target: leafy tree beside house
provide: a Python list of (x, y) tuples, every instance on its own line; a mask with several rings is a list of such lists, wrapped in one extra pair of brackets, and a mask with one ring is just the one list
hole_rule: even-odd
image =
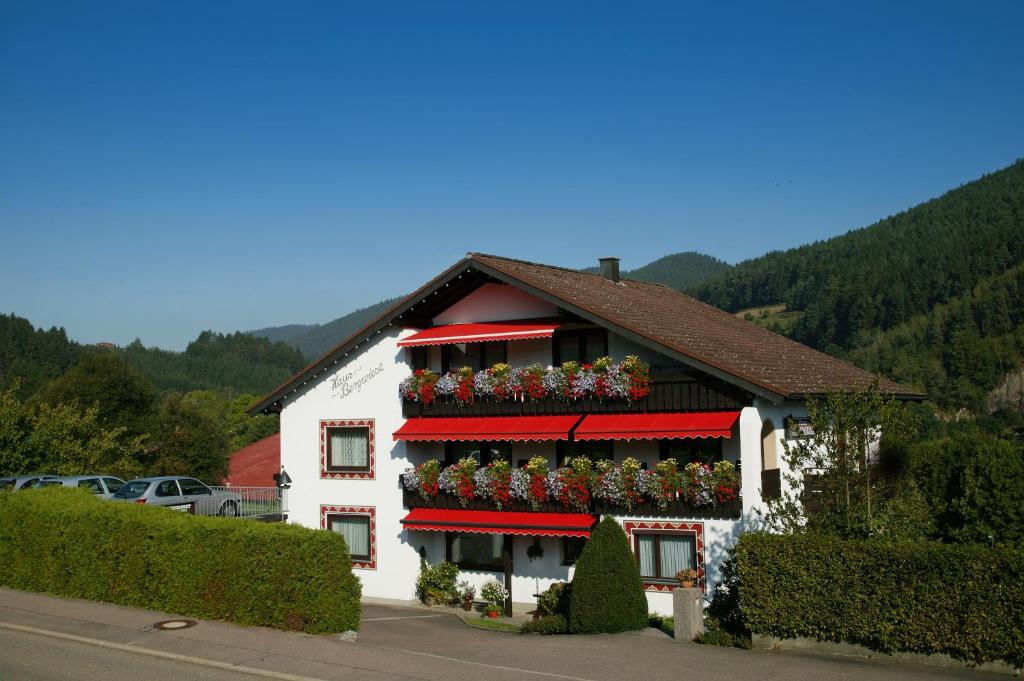
[(647, 603), (638, 567), (623, 529), (612, 517), (605, 517), (593, 531), (577, 563), (571, 586), (569, 610), (569, 630), (575, 633), (611, 633), (645, 628), (648, 622)]

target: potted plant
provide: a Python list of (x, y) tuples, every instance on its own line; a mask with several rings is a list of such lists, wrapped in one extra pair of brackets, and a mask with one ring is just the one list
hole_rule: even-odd
[(476, 591), (475, 587), (465, 580), (458, 582), (457, 588), (457, 592), (463, 608), (466, 611), (471, 611), (473, 606)]
[(692, 588), (699, 575), (696, 570), (691, 568), (692, 569), (681, 570), (676, 573), (675, 577), (679, 580), (680, 584), (683, 588)]
[(496, 580), (492, 579), (485, 584), (481, 589), (481, 595), (487, 603), (485, 611), (486, 616), (492, 618), (497, 618), (502, 611), (504, 603), (508, 596), (508, 593), (503, 585)]

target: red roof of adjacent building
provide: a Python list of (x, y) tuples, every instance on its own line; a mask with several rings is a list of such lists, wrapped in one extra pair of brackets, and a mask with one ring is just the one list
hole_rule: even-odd
[(273, 477), (280, 469), (280, 432), (253, 443), (236, 451), (230, 456), (229, 471), (228, 477), (224, 480), (224, 484), (234, 486), (247, 486), (270, 487), (277, 485)]

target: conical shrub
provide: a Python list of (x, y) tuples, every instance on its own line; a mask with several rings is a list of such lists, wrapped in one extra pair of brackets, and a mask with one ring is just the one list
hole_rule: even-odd
[(578, 561), (571, 585), (571, 596), (569, 612), (569, 628), (576, 633), (611, 633), (645, 628), (648, 620), (647, 602), (637, 564), (621, 526), (612, 517), (605, 517), (594, 530)]

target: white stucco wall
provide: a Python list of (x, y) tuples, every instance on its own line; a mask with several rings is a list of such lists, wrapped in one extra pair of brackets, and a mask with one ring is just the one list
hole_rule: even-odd
[(478, 289), (453, 305), (433, 319), (434, 324), (449, 324), (499, 321), (551, 317), (557, 314), (557, 308), (551, 304), (534, 297), (517, 288), (505, 284), (487, 283)]

